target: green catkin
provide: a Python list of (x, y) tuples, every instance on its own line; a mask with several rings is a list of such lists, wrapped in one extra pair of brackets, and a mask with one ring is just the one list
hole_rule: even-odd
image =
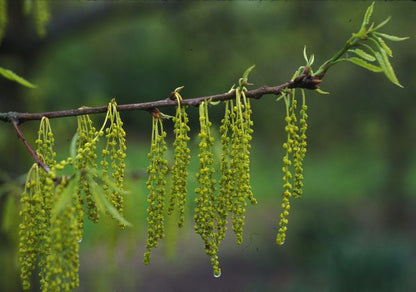
[(280, 245), (284, 244), (286, 237), (287, 226), (290, 207), (290, 199), (292, 195), (292, 184), (291, 184), (293, 176), (291, 169), (293, 166), (292, 159), (292, 154), (294, 150), (294, 146), (296, 147), (294, 136), (296, 128), (294, 124), (296, 117), (293, 116), (294, 111), (293, 111), (296, 105), (291, 98), (294, 94), (294, 90), (292, 90), (283, 93), (283, 95), (286, 107), (286, 115), (285, 120), (287, 124), (285, 127), (285, 131), (287, 134), (287, 141), (282, 145), (286, 152), (283, 158), (283, 165), (282, 169), (284, 186), (283, 184), (284, 191), (282, 195), (282, 212), (280, 215), (279, 230), (276, 239), (276, 243)]
[(232, 228), (236, 236), (236, 243), (241, 244), (243, 240), (242, 235), (245, 217), (245, 213), (247, 204), (246, 200), (248, 199), (252, 204), (256, 204), (257, 202), (253, 196), (250, 184), (250, 173), (249, 160), (252, 136), (252, 128), (253, 123), (250, 118), (251, 114), (251, 109), (249, 101), (245, 96), (243, 89), (238, 88), (236, 91), (236, 102), (234, 106), (232, 106), (230, 117), (231, 117), (231, 127), (232, 131), (231, 138), (231, 147), (230, 158), (231, 156), (230, 168), (233, 174), (233, 181), (235, 182), (232, 200), (232, 204), (229, 205), (232, 216)]
[(200, 104), (199, 109), (200, 132), (198, 135), (200, 141), (199, 144), (199, 171), (196, 176), (198, 182), (198, 186), (195, 190), (196, 194), (197, 194), (194, 218), (195, 223), (194, 228), (196, 233), (200, 235), (205, 247), (206, 254), (211, 257), (211, 264), (215, 275), (221, 275), (221, 270), (219, 267), (218, 254), (218, 236), (216, 233), (217, 216), (215, 208), (215, 203), (216, 181), (213, 176), (215, 171), (213, 164), (214, 163), (212, 149), (214, 142), (214, 138), (212, 137), (210, 128), (212, 124), (209, 120), (208, 111), (208, 102), (205, 101)]
[(299, 127), (299, 134), (296, 136), (297, 140), (297, 148), (294, 154), (294, 166), (295, 170), (294, 181), (294, 197), (298, 198), (302, 195), (303, 191), (303, 160), (305, 156), (307, 143), (306, 139), (307, 139), (306, 133), (307, 127), (307, 120), (308, 116), (306, 112), (307, 108), (304, 89), (301, 89), (302, 95), (302, 104), (300, 112)]
[(39, 259), (40, 275), (43, 280), (46, 268), (46, 258), (50, 250), (50, 235), (51, 215), (51, 211), (56, 199), (56, 189), (54, 181), (55, 175), (54, 171), (57, 165), (55, 158), (56, 154), (53, 149), (55, 141), (48, 118), (44, 117), (41, 120), (38, 132), (38, 137), (35, 142), (37, 146), (36, 153), (49, 168), (50, 165), (51, 172), (39, 171), (40, 188), (41, 192), (42, 207), (44, 214), (43, 224), (39, 224), (39, 231), (42, 232), (43, 237), (39, 244)]
[[(110, 189), (108, 185), (104, 183), (102, 188), (110, 195), (106, 195), (121, 216), (123, 213), (123, 197), (121, 193), (124, 188), (125, 165), (126, 151), (126, 140), (125, 138), (126, 134), (123, 128), (123, 123), (117, 110), (117, 104), (114, 98), (108, 105), (108, 110), (106, 120), (111, 124), (105, 130), (105, 137), (107, 140), (106, 148), (102, 152), (102, 158), (101, 164), (103, 168), (103, 175), (110, 173), (112, 178), (115, 182), (115, 186), (117, 190)], [(125, 224), (119, 224), (124, 230)]]
[(306, 113), (307, 107), (305, 103), (305, 94), (303, 89), (301, 90), (302, 94), (302, 105), (299, 113), (300, 117), (299, 122), (296, 115), (297, 103), (295, 96), (295, 89), (284, 91), (283, 96), (286, 107), (286, 115), (285, 120), (287, 124), (285, 128), (287, 135), (287, 141), (282, 145), (286, 152), (283, 158), (283, 165), (282, 169), (283, 175), (283, 185), (284, 191), (282, 195), (282, 211), (280, 215), (279, 229), (276, 239), (277, 244), (281, 245), (285, 242), (290, 206), (290, 197), (300, 198), (303, 191), (303, 160), (305, 156), (307, 143), (306, 140), (306, 135), (307, 125), (306, 121), (308, 117)]
[(34, 16), (36, 25), (36, 29), (39, 36), (41, 37), (45, 37), (46, 35), (46, 25), (49, 23), (50, 19), (50, 5), (49, 0), (34, 0)]
[(231, 160), (230, 153), (230, 145), (231, 141), (229, 136), (231, 124), (231, 112), (230, 107), (234, 107), (232, 101), (227, 100), (225, 103), (225, 111), (224, 118), (222, 119), (220, 128), (222, 153), (221, 152), (220, 169), (221, 174), (220, 183), (220, 190), (219, 195), (217, 201), (217, 208), (219, 216), (218, 229), (218, 239), (219, 241), (223, 239), (227, 230), (227, 221), (229, 208), (232, 204), (232, 199), (234, 187), (234, 180), (233, 171), (230, 164)]
[(99, 219), (98, 209), (92, 192), (89, 184), (88, 173), (90, 169), (96, 169), (97, 165), (95, 161), (97, 157), (95, 153), (96, 149), (96, 144), (98, 141), (98, 137), (103, 135), (103, 130), (97, 131), (93, 125), (92, 121), (88, 115), (77, 116), (78, 123), (76, 147), (77, 151), (74, 166), (75, 169), (79, 170), (81, 174), (79, 180), (78, 186), (76, 191), (81, 202), (83, 202), (82, 193), (84, 193), (87, 206), (87, 213), (88, 217), (92, 222), (97, 223)]
[(30, 280), (32, 274), (36, 267), (38, 255), (40, 251), (39, 247), (44, 238), (44, 233), (47, 232), (48, 227), (46, 217), (46, 212), (43, 208), (42, 188), (39, 173), (40, 170), (38, 165), (34, 164), (31, 168), (28, 173), (24, 191), (21, 198), (21, 209), (19, 214), (21, 218), (21, 222), (19, 226), (19, 259), (21, 267), (20, 275), (22, 280), (23, 290), (29, 290), (31, 285)]
[(190, 129), (188, 125), (189, 120), (186, 111), (185, 107), (181, 106), (180, 102), (182, 99), (178, 92), (174, 92), (178, 103), (175, 116), (173, 119), (174, 123), (175, 140), (173, 144), (175, 153), (174, 160), (174, 164), (171, 170), (172, 178), (172, 186), (170, 191), (169, 204), (167, 212), (170, 216), (174, 209), (175, 204), (177, 205), (179, 216), (178, 226), (182, 227), (184, 223), (184, 218), (187, 188), (187, 181), (188, 173), (187, 168), (190, 162), (190, 150), (188, 146), (188, 142), (190, 139), (188, 135)]
[(168, 163), (164, 156), (167, 149), (166, 143), (165, 141), (166, 133), (163, 129), (163, 124), (158, 112), (153, 115), (152, 124), (152, 132), (151, 149), (148, 155), (150, 163), (149, 167), (147, 168), (148, 178), (146, 185), (149, 191), (147, 201), (149, 205), (147, 211), (148, 216), (147, 218), (148, 228), (146, 244), (146, 250), (144, 256), (144, 262), (146, 265), (150, 263), (151, 253), (151, 249), (157, 247), (159, 240), (165, 236), (164, 225), (164, 207), (166, 191), (166, 181), (165, 177), (168, 170)]

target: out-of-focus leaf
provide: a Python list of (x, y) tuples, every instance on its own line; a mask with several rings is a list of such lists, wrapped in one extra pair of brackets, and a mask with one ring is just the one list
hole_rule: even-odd
[(97, 186), (97, 182), (93, 179), (91, 174), (89, 173), (88, 172), (87, 177), (88, 185), (95, 200), (95, 201), (97, 208), (100, 212), (104, 212), (105, 211), (105, 207), (104, 203), (101, 198), (102, 197), (97, 194), (104, 191), (98, 189)]
[(19, 76), (12, 71), (11, 70), (0, 67), (0, 74), (4, 77), (8, 79), (16, 82), (26, 87), (31, 88), (36, 88), (36, 86), (31, 83), (23, 78)]
[(95, 197), (100, 199), (101, 202), (104, 206), (107, 211), (117, 220), (122, 224), (129, 226), (131, 226), (131, 225), (128, 221), (124, 219), (116, 209), (105, 197), (104, 193), (100, 191), (99, 191), (95, 193)]
[(1, 225), (1, 230), (5, 231), (9, 231), (13, 225), (13, 220), (15, 220), (16, 213), (18, 208), (17, 207), (14, 202), (14, 199), (12, 195), (9, 195), (6, 199), (3, 210), (3, 215)]
[(78, 132), (76, 132), (73, 137), (71, 141), (70, 148), (70, 155), (75, 163), (76, 160), (77, 151), (76, 147), (76, 143), (79, 135)]
[(57, 216), (64, 208), (66, 206), (71, 203), (72, 196), (75, 191), (75, 187), (76, 185), (79, 181), (79, 174), (77, 174), (68, 184), (60, 195), (58, 199), (54, 205), (51, 212), (53, 217)]
[(374, 32), (374, 34), (385, 39), (392, 41), (401, 41), (409, 39), (409, 37), (401, 37), (390, 35), (384, 33)]
[(352, 49), (347, 51), (355, 54), (365, 60), (368, 61), (372, 62), (376, 60), (376, 58), (375, 57), (360, 49)]

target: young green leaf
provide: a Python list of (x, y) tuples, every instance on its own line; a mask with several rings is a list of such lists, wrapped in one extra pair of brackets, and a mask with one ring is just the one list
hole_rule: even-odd
[(388, 56), (392, 57), (393, 56), (392, 51), (387, 45), (381, 37), (377, 37), (376, 35), (375, 39), (385, 51), (386, 52)]
[(389, 61), (386, 52), (382, 49), (381, 48), (380, 52), (375, 52), (375, 56), (383, 71), (388, 79), (393, 83), (400, 87), (403, 87), (399, 82)]
[(383, 70), (382, 68), (369, 63), (357, 57), (352, 57), (350, 58), (346, 58), (338, 60), (341, 61), (347, 61), (353, 63), (366, 69), (375, 72), (382, 72)]
[(101, 212), (103, 212), (105, 209), (104, 203), (102, 201), (100, 196), (98, 196), (98, 193), (102, 192), (102, 190), (98, 190), (97, 185), (97, 183), (93, 178), (91, 173), (87, 173), (86, 176), (88, 184), (88, 186), (90, 189), (91, 194), (93, 194), (95, 202), (97, 209)]
[(304, 46), (303, 55), (304, 59), (306, 63), (308, 63), (308, 59), (306, 49), (306, 45)]
[(324, 91), (318, 88), (314, 90), (316, 91), (316, 92), (320, 94), (326, 94), (324, 95), (330, 94), (330, 92)]
[(248, 76), (253, 69), (254, 69), (255, 65), (253, 65), (247, 69), (246, 70), (243, 74), (242, 78), (246, 80), (248, 79)]
[[(126, 195), (130, 194), (130, 192), (122, 189), (117, 186), (107, 175), (103, 175), (101, 172), (98, 177), (114, 192), (124, 195)], [(98, 171), (97, 173), (99, 173)]]
[(306, 46), (306, 44), (304, 47), (303, 54), (306, 64), (307, 67), (309, 67), (313, 64), (314, 60), (314, 54), (312, 54), (310, 58), (307, 57)]
[(359, 34), (365, 31), (365, 28), (369, 23), (373, 10), (375, 2), (372, 2), (372, 3), (367, 9), (365, 13), (365, 15), (362, 24)]
[(409, 39), (409, 37), (401, 37), (390, 35), (384, 33), (374, 32), (374, 35), (376, 35), (385, 39), (392, 41), (401, 41)]
[(372, 62), (376, 60), (375, 57), (360, 49), (350, 49), (352, 50), (348, 50), (348, 52), (353, 53), (365, 60), (368, 61)]
[(76, 161), (77, 150), (76, 143), (79, 135), (78, 132), (76, 132), (73, 137), (70, 144), (70, 156), (72, 157), (73, 161)]
[(119, 223), (129, 226), (131, 226), (131, 225), (128, 221), (123, 218), (117, 210), (105, 197), (104, 193), (99, 191), (95, 193), (95, 197), (99, 199), (99, 201), (103, 204), (105, 208), (115, 219), (119, 221)]
[(51, 211), (52, 217), (56, 217), (63, 209), (63, 208), (69, 204), (72, 198), (72, 196), (75, 191), (75, 187), (79, 180), (79, 176), (80, 176), (79, 172), (77, 172), (74, 178), (71, 179), (68, 184), (60, 195), (58, 199), (54, 205)]
[(4, 77), (8, 79), (16, 82), (26, 87), (31, 88), (36, 88), (36, 86), (31, 83), (23, 78), (14, 73), (13, 71), (0, 67), (0, 74)]
[(390, 21), (391, 17), (390, 15), (389, 17), (388, 17), (382, 22), (378, 25), (370, 30), (369, 31), (369, 32), (373, 32), (378, 30), (382, 27), (384, 26)]

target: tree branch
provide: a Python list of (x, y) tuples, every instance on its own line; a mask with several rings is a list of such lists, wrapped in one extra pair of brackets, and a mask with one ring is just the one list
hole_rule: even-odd
[[(0, 120), (4, 122), (10, 122), (17, 125), (26, 121), (35, 120), (39, 120), (43, 117), (52, 118), (58, 118), (90, 114), (106, 113), (107, 109), (107, 106), (102, 106), (98, 107), (93, 107), (38, 113), (20, 113), (16, 112), (0, 113)], [(305, 72), (293, 80), (289, 81), (277, 86), (271, 87), (265, 85), (253, 90), (247, 91), (245, 94), (247, 98), (259, 99), (266, 94), (280, 95), (286, 88), (294, 88), (317, 89), (323, 75), (317, 76), (310, 75), (308, 68), (305, 68)], [(168, 97), (168, 98), (156, 101), (140, 103), (117, 105), (117, 111), (151, 110), (155, 108), (166, 107), (172, 107), (177, 105), (177, 101)], [(185, 99), (181, 101), (181, 105), (186, 105), (199, 106), (204, 100), (221, 101), (229, 100), (235, 97), (235, 89), (232, 92), (208, 96)]]

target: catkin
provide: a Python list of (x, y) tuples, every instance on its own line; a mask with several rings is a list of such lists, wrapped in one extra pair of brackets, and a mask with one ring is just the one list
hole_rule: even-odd
[(155, 114), (152, 119), (152, 130), (151, 149), (148, 155), (150, 163), (149, 167), (147, 168), (148, 178), (146, 185), (149, 191), (147, 201), (149, 205), (147, 209), (147, 221), (148, 225), (146, 245), (146, 250), (144, 256), (144, 263), (149, 265), (151, 256), (151, 249), (157, 247), (159, 240), (165, 236), (164, 215), (164, 210), (166, 190), (166, 181), (165, 177), (168, 170), (167, 164), (168, 163), (164, 155), (167, 149), (165, 139), (166, 133), (163, 129), (163, 124), (161, 119), (158, 114)]

